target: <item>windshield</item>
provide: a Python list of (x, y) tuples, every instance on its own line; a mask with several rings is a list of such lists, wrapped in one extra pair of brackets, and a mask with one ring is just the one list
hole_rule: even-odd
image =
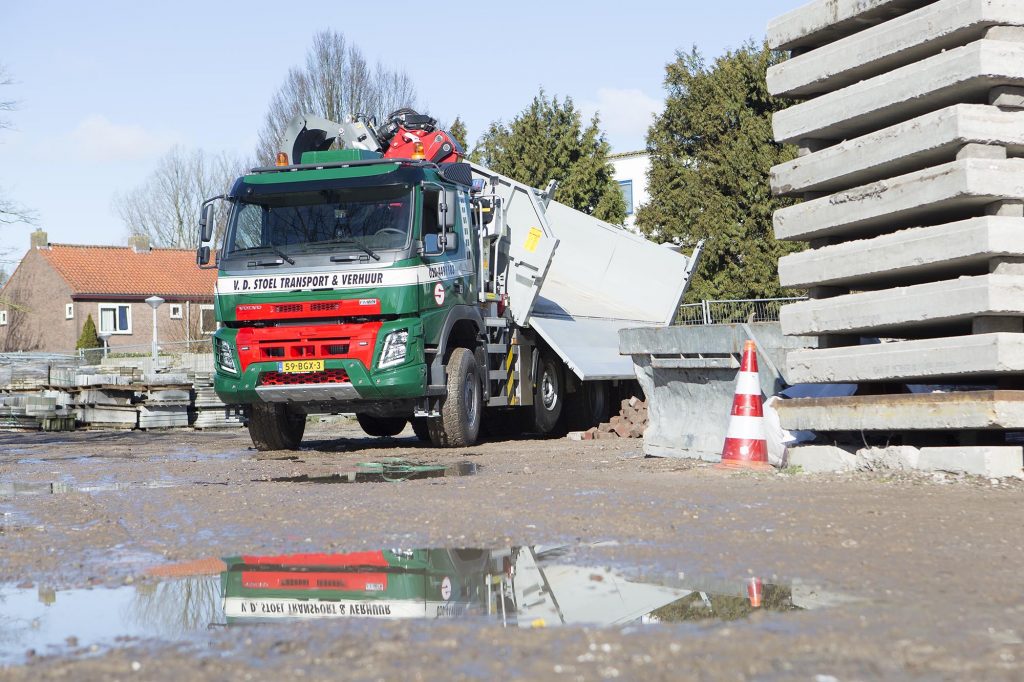
[(331, 246), (331, 250), (383, 250), (404, 248), (408, 242), (411, 224), (411, 188), (406, 185), (380, 187), (325, 190), (276, 194), (260, 194), (238, 200), (232, 216), (226, 252), (231, 253), (260, 249), (275, 249), (287, 252)]

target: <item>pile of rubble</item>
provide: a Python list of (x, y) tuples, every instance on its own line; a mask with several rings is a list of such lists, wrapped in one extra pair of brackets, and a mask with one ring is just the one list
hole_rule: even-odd
[(628, 399), (622, 400), (619, 414), (614, 416), (608, 421), (584, 431), (569, 432), (569, 438), (573, 440), (591, 440), (615, 438), (643, 438), (646, 429), (649, 422), (647, 402), (634, 396)]

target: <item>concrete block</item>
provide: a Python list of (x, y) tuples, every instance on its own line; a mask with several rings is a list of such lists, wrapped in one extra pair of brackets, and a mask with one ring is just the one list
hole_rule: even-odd
[(829, 398), (803, 398), (780, 401), (776, 406), (782, 427), (788, 430), (841, 431), (911, 431), (1005, 429), (1024, 429), (1024, 391), (997, 391), (856, 396)]
[(784, 287), (839, 286), (850, 288), (876, 288), (929, 280), (943, 280), (965, 275), (977, 275), (987, 273), (992, 259), (1024, 256), (1024, 219), (987, 216), (927, 227), (917, 227), (868, 239), (861, 239), (785, 255), (779, 261), (779, 280)]
[(978, 144), (1001, 148), (1001, 156), (1024, 156), (1024, 112), (1002, 110), (994, 106), (973, 104), (958, 104), (838, 144), (774, 167), (771, 173), (772, 190), (777, 194), (802, 194), (809, 191), (835, 191), (958, 160), (965, 145)]
[(848, 139), (950, 105), (967, 101), (987, 101), (989, 91), (998, 86), (1024, 86), (1024, 44), (983, 39), (962, 47), (947, 51), (791, 107), (774, 115), (773, 126), (777, 141), (796, 144), (803, 138)]
[(787, 449), (788, 465), (801, 467), (804, 472), (815, 473), (853, 471), (857, 469), (858, 463), (856, 455), (849, 450), (830, 445), (805, 445)]
[(890, 381), (949, 380), (1024, 374), (1024, 334), (994, 333), (968, 336), (894, 342), (823, 349), (793, 351), (788, 356), (789, 375), (797, 383), (844, 383)]
[(787, 50), (818, 46), (862, 30), (867, 26), (879, 23), (926, 5), (931, 0), (815, 0), (770, 21), (767, 30), (767, 41), (773, 49)]
[(987, 160), (981, 159), (965, 159), (914, 172), (781, 209), (774, 213), (774, 226), (776, 238), (786, 240), (805, 240), (826, 237), (853, 237), (893, 230), (905, 226), (947, 222), (949, 211), (977, 210), (980, 214), (985, 206), (1003, 199), (1024, 199), (1024, 159)]
[(870, 470), (915, 470), (919, 468), (920, 449), (910, 446), (891, 446), (883, 448), (876, 447), (857, 449), (858, 468)]
[[(758, 346), (760, 378), (763, 394), (770, 395), (775, 393), (780, 380), (790, 383), (784, 372), (786, 352), (791, 349), (816, 346), (818, 341), (812, 337), (793, 337), (783, 335), (779, 323), (717, 324), (694, 326), (626, 328), (619, 332), (619, 350), (621, 354), (634, 356), (634, 365), (638, 368), (637, 359), (643, 357), (652, 372), (657, 370), (660, 376), (672, 376), (677, 372), (688, 372), (687, 376), (714, 375), (717, 371), (731, 377), (739, 367), (738, 360), (746, 340), (754, 339)], [(653, 395), (644, 386), (647, 397)]]
[(779, 316), (784, 333), (800, 335), (816, 335), (834, 333), (852, 333), (900, 337), (911, 335), (950, 333), (970, 328), (971, 320), (983, 316), (1024, 316), (1024, 276), (991, 274), (846, 295), (825, 299), (801, 301), (783, 307)]
[(968, 474), (995, 478), (1014, 477), (1019, 478), (1024, 476), (1024, 448), (1017, 446), (988, 446), (984, 447), (933, 447), (920, 449), (919, 468), (924, 471), (939, 471)]
[(983, 38), (998, 39), (988, 31), (993, 26), (1024, 26), (1024, 6), (1017, 0), (941, 0), (932, 4), (853, 34), (776, 65), (769, 69), (767, 81), (770, 93), (777, 95), (805, 96), (832, 91)]

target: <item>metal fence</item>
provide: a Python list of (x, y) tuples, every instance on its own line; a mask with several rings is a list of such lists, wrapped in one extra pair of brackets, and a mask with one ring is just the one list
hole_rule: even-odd
[(713, 324), (734, 324), (752, 322), (769, 322), (778, 321), (781, 307), (788, 303), (805, 300), (805, 297), (731, 300), (705, 300), (698, 303), (680, 305), (675, 324), (683, 326), (689, 326)]
[[(146, 359), (151, 358), (152, 350), (152, 344), (141, 344), (137, 345), (121, 345), (103, 348), (78, 349), (77, 354), (84, 364), (99, 364), (105, 359), (109, 360), (126, 359)], [(183, 361), (184, 356), (212, 354), (212, 344), (209, 338), (189, 341), (158, 343), (158, 362), (163, 365), (171, 364)]]

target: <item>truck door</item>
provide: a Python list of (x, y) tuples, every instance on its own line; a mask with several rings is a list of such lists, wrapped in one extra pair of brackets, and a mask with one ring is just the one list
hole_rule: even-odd
[[(459, 189), (455, 205), (448, 207), (456, 216), (454, 247), (439, 254), (431, 254), (428, 248), (424, 256), (426, 269), (420, 279), (419, 296), (420, 308), (427, 324), (435, 317), (443, 320), (444, 315), (431, 315), (432, 312), (446, 312), (452, 305), (471, 304), (475, 302), (475, 279), (473, 275), (473, 246), (470, 237), (466, 193)], [(423, 191), (422, 214), (423, 242), (434, 242), (427, 235), (439, 235), (441, 231), (438, 221), (438, 202), (443, 200), (443, 194), (428, 185)]]

